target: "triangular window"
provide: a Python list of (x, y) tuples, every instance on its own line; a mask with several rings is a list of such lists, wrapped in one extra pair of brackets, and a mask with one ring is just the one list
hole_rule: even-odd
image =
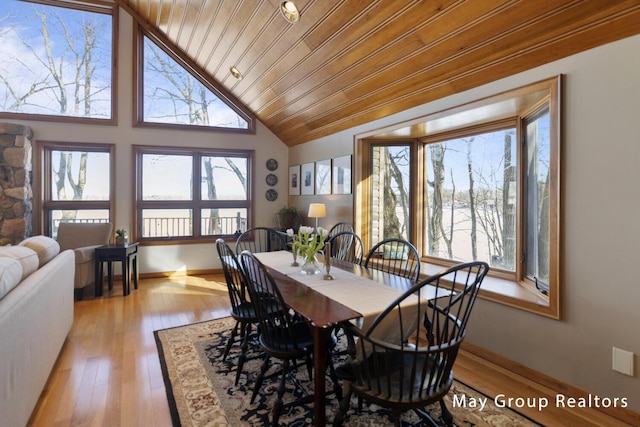
[(193, 75), (184, 65), (162, 49), (147, 36), (143, 36), (142, 51), (142, 104), (140, 109), (142, 113), (142, 121), (146, 124), (153, 123), (157, 124), (190, 126), (246, 130), (251, 130), (251, 118), (239, 108), (230, 104), (227, 100), (229, 96), (219, 96), (212, 85), (205, 83)]

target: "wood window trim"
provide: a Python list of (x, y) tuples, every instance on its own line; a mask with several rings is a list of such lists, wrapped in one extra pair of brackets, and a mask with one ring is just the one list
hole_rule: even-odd
[[(560, 183), (561, 93), (562, 75), (551, 78), (429, 115), (355, 136), (354, 155), (358, 160), (354, 166), (354, 177), (356, 184), (354, 194), (354, 207), (355, 229), (362, 237), (366, 244), (368, 217), (370, 213), (367, 204), (361, 201), (368, 200), (370, 183), (368, 173), (370, 166), (368, 151), (373, 143), (389, 142), (430, 141), (443, 140), (463, 132), (468, 136), (469, 130), (479, 133), (491, 128), (509, 123), (514, 124), (519, 128), (526, 117), (536, 111), (544, 102), (549, 104), (552, 163), (551, 195), (552, 199), (550, 256), (550, 288), (547, 296), (538, 292), (532, 282), (524, 278), (519, 265), (515, 274), (492, 274), (486, 277), (479, 295), (484, 299), (555, 319), (561, 319), (561, 278), (560, 265), (561, 247), (560, 230), (561, 206)], [(438, 261), (423, 256), (421, 275), (433, 274), (454, 263)], [(422, 223), (417, 223), (412, 232), (412, 241), (422, 248)], [(414, 174), (411, 179), (411, 186), (416, 189), (416, 194), (422, 194), (422, 180)], [(479, 111), (490, 112), (488, 120), (475, 122), (472, 116)], [(520, 212), (517, 228), (520, 235), (523, 229), (524, 213)], [(523, 244), (522, 236), (518, 235), (519, 244)], [(439, 129), (428, 134), (426, 129)], [(419, 207), (423, 201), (416, 199)], [(458, 122), (449, 119), (456, 116)], [(417, 160), (421, 168), (423, 160)], [(525, 185), (519, 177), (520, 186)], [(418, 159), (423, 157), (420, 151)], [(518, 128), (518, 135), (523, 133)]]
[[(52, 235), (49, 226), (48, 215), (45, 215), (45, 210), (66, 209), (103, 209), (109, 211), (110, 222), (116, 223), (115, 212), (115, 145), (99, 143), (73, 143), (54, 141), (36, 141), (36, 154), (34, 164), (34, 170), (41, 172), (37, 187), (36, 207), (34, 211), (35, 234)], [(108, 153), (110, 157), (109, 168), (110, 175), (109, 190), (109, 200), (103, 201), (53, 201), (51, 191), (52, 185), (51, 178), (52, 174), (51, 151), (64, 151), (93, 152)]]

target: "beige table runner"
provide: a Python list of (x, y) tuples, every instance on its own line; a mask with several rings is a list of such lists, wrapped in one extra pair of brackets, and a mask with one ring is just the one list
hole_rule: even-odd
[[(299, 282), (363, 315), (359, 326), (365, 330), (374, 319), (381, 312), (403, 292), (399, 290), (335, 267), (330, 270), (334, 280), (323, 280), (324, 270), (320, 274), (310, 275), (303, 274), (300, 267), (291, 267), (293, 258), (291, 253), (286, 251), (274, 251), (254, 254), (263, 264), (293, 278)], [(411, 305), (411, 301), (407, 301), (407, 305)]]

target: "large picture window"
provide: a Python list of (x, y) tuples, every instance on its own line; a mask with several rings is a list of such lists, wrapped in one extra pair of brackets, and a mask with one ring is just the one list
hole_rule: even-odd
[(136, 150), (137, 202), (137, 238), (142, 241), (174, 241), (179, 240), (190, 241), (206, 239), (212, 240), (219, 237), (233, 235), (240, 231), (246, 230), (250, 211), (251, 166), (253, 153), (248, 151), (153, 148), (137, 146)]
[(8, 0), (3, 0), (3, 15), (0, 21), (0, 55), (2, 62), (0, 69), (0, 115), (7, 117), (23, 115), (37, 116), (44, 120), (58, 120), (62, 117), (78, 120), (100, 120), (113, 121), (114, 101), (114, 30), (117, 26), (117, 7), (113, 5), (61, 0), (55, 6), (49, 3)]
[(91, 144), (70, 144), (38, 141), (39, 161), (42, 166), (42, 199), (43, 203), (42, 216), (43, 233), (55, 238), (57, 234), (58, 226), (61, 222), (113, 222), (112, 214), (114, 198), (113, 145)]
[[(368, 182), (357, 195), (356, 211), (360, 224), (356, 227), (369, 247), (383, 238), (400, 237), (410, 240), (419, 248), (427, 272), (460, 262), (483, 260), (491, 265), (491, 275), (483, 286), (483, 295), (553, 317), (559, 317), (559, 226), (560, 198), (559, 191), (560, 133), (559, 78), (554, 78), (430, 116), (381, 134), (361, 139), (359, 150), (370, 155), (362, 157), (356, 175), (360, 182)], [(413, 134), (416, 138), (393, 141), (392, 134)], [(410, 156), (414, 149), (418, 154), (415, 160)]]

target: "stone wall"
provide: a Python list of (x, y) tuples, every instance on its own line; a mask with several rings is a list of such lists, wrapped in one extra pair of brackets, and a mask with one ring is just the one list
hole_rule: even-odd
[(32, 234), (32, 201), (33, 197), (31, 184), (32, 176), (32, 129), (26, 126), (8, 123), (0, 123), (0, 245), (15, 244)]

